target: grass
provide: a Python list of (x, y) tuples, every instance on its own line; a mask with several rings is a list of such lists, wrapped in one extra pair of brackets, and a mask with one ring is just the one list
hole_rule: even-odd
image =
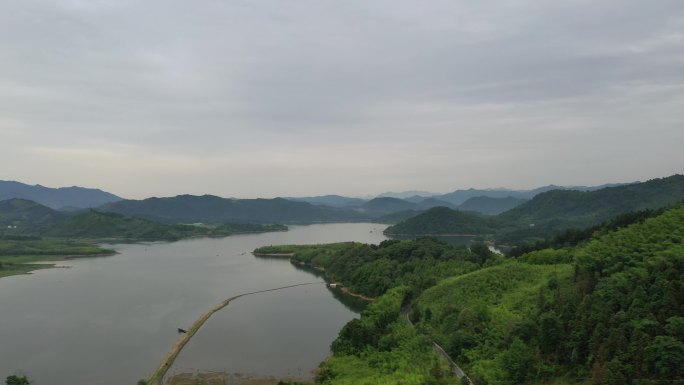
[(0, 239), (0, 277), (22, 274), (39, 269), (52, 267), (55, 265), (47, 264), (35, 264), (35, 262), (55, 261), (69, 257), (79, 257), (102, 256), (115, 254), (113, 250), (105, 249), (95, 245), (83, 242), (70, 240), (26, 239)]

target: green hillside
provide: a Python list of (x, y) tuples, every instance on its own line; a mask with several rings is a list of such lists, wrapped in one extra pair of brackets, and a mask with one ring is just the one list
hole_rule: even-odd
[(477, 196), (479, 197), (474, 197), (467, 200), (457, 207), (462, 211), (472, 211), (490, 215), (496, 215), (516, 207), (527, 201), (526, 199), (512, 197), (510, 196), (502, 198), (496, 198), (484, 196)]
[(0, 201), (0, 234), (12, 235), (27, 234), (37, 234), (58, 222), (66, 217), (66, 215), (57, 211), (29, 200), (15, 198), (2, 201)]
[(506, 240), (513, 240), (523, 237), (547, 237), (565, 229), (574, 228), (583, 228), (598, 224), (616, 216), (627, 212), (659, 208), (669, 206), (684, 201), (684, 175), (674, 175), (670, 177), (650, 180), (646, 182), (607, 188), (594, 191), (583, 192), (570, 190), (555, 190), (539, 194), (529, 201), (496, 217), (504, 223), (514, 223), (517, 228), (502, 236)]
[(237, 233), (287, 230), (286, 226), (278, 225), (258, 225), (252, 224), (244, 225), (236, 224), (216, 226), (170, 225), (158, 223), (144, 219), (128, 217), (113, 213), (104, 213), (93, 210), (89, 210), (83, 213), (67, 218), (48, 229), (42, 235), (50, 237), (66, 238), (97, 239), (154, 240), (176, 240), (184, 238), (206, 236), (213, 237), (226, 236)]
[[(476, 383), (500, 384), (519, 383), (534, 383), (562, 378), (607, 384), (658, 383), (653, 381), (684, 381), (681, 369), (684, 365), (684, 308), (681, 303), (684, 293), (684, 204), (659, 216), (602, 236), (574, 249), (546, 250), (530, 253), (515, 261), (446, 280), (425, 291), (418, 299), (412, 313), (420, 329), (442, 343)], [(554, 264), (559, 261), (567, 261), (572, 264)]]
[(181, 195), (176, 197), (160, 198), (150, 198), (143, 200), (125, 200), (104, 205), (97, 210), (116, 213), (170, 224), (181, 223), (194, 223), (198, 222), (215, 224), (230, 223), (303, 223), (357, 221), (367, 218), (354, 211), (315, 205), (309, 203), (292, 201), (283, 198), (267, 199), (230, 199), (207, 195), (201, 196)]
[(108, 250), (88, 243), (70, 240), (46, 240), (35, 237), (6, 236), (0, 238), (0, 277), (11, 275), (20, 274), (33, 270), (44, 268), (53, 267), (49, 264), (32, 264), (32, 262), (61, 259), (65, 257), (81, 257), (113, 254), (113, 250)]
[[(359, 319), (346, 324), (332, 346), (333, 356), (323, 363), (316, 382), (320, 384), (385, 383), (447, 384), (455, 382), (429, 348), (432, 339), (443, 346), (475, 384), (582, 384), (637, 385), (684, 383), (684, 307), (684, 203), (657, 215), (649, 212), (615, 219), (616, 230), (606, 227), (573, 247), (532, 251), (514, 260), (483, 254), (483, 247), (453, 248), (427, 238), (410, 241), (386, 241), (377, 246), (348, 243), (329, 245), (263, 247), (256, 252), (287, 254), (295, 263), (324, 268), (326, 277), (358, 293), (378, 297)], [(415, 328), (401, 318), (399, 308), (405, 308)]]
[(592, 191), (554, 190), (541, 193), (530, 200), (512, 209), (495, 216), (484, 218), (474, 215), (459, 214), (449, 210), (429, 211), (399, 223), (387, 229), (386, 234), (411, 234), (415, 235), (461, 233), (480, 234), (493, 233), (498, 244), (518, 244), (537, 241), (553, 237), (569, 229), (585, 229), (602, 223), (618, 215), (635, 211), (661, 208), (671, 206), (684, 200), (684, 175), (674, 175), (666, 178), (654, 179), (646, 182), (605, 188)]
[(461, 235), (484, 234), (490, 234), (495, 232), (497, 228), (496, 222), (486, 217), (473, 213), (454, 210), (444, 207), (435, 207), (420, 214), (414, 217), (387, 228), (384, 232), (389, 235), (449, 235), (456, 234)]

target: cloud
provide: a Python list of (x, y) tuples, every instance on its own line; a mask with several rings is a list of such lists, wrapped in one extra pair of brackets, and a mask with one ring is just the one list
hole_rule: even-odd
[(472, 186), (531, 187), (545, 183), (585, 184), (663, 176), (681, 170), (684, 156), (672, 143), (681, 143), (684, 105), (684, 4), (680, 1), (589, 1), (551, 2), (527, 0), (466, 2), (433, 0), (420, 3), (394, 0), (322, 1), (68, 1), (29, 0), (3, 2), (0, 11), (0, 162), (14, 164), (4, 177), (52, 185), (96, 184), (120, 194), (139, 197), (179, 193), (178, 176), (192, 180), (193, 193), (205, 191), (227, 196), (263, 196), (335, 193), (360, 194), (403, 189), (428, 189), (445, 191)]

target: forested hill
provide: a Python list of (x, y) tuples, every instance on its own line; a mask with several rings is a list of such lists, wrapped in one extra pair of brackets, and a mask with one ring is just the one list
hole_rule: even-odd
[(680, 202), (684, 199), (684, 175), (674, 175), (670, 177), (650, 180), (646, 182), (607, 188), (594, 191), (584, 192), (568, 190), (555, 190), (539, 194), (529, 201), (500, 215), (501, 219), (510, 220), (525, 224), (534, 224), (547, 222), (551, 220), (561, 220), (570, 224), (574, 223), (583, 224), (596, 224), (628, 211), (634, 211), (660, 208)]
[(184, 238), (205, 236), (214, 237), (224, 236), (240, 233), (275, 231), (283, 231), (288, 229), (283, 225), (259, 224), (221, 224), (209, 226), (202, 226), (175, 224), (170, 225), (139, 218), (128, 217), (120, 214), (100, 212), (90, 209), (68, 215), (32, 201), (20, 199), (13, 199), (5, 201), (0, 201), (0, 236), (20, 239), (24, 237), (37, 237), (95, 239), (151, 240), (175, 240)]
[[(684, 383), (684, 245), (684, 203), (654, 217), (598, 236), (572, 248), (538, 250), (513, 260), (493, 255), (482, 245), (475, 244), (469, 249), (451, 247), (428, 238), (409, 241), (386, 241), (376, 246), (353, 243), (326, 245), (264, 247), (256, 251), (267, 253), (293, 253), (293, 263), (324, 267), (326, 278), (340, 282), (354, 291), (378, 297), (362, 314), (361, 318), (347, 323), (332, 345), (333, 356), (321, 364), (316, 384), (403, 383), (459, 384), (435, 358), (430, 340), (438, 341), (475, 384), (575, 384), (648, 385)], [(404, 308), (415, 328), (401, 316)]]
[(359, 221), (366, 217), (353, 211), (314, 205), (304, 202), (296, 202), (281, 198), (269, 199), (230, 199), (207, 195), (201, 196), (181, 195), (176, 197), (158, 198), (150, 198), (143, 200), (126, 200), (101, 206), (98, 210), (169, 223), (305, 223), (328, 222)]
[(652, 180), (645, 182), (606, 188), (593, 191), (554, 190), (539, 194), (529, 201), (503, 213), (485, 219), (474, 215), (468, 216), (452, 211), (442, 211), (427, 212), (386, 229), (388, 234), (397, 233), (421, 235), (426, 234), (472, 233), (477, 234), (492, 233), (491, 228), (496, 229), (494, 237), (499, 243), (518, 243), (552, 237), (568, 229), (582, 229), (602, 223), (620, 214), (640, 210), (661, 208), (673, 205), (684, 200), (684, 175), (675, 175), (670, 177)]
[(496, 215), (509, 210), (526, 202), (528, 199), (517, 198), (509, 196), (504, 198), (495, 198), (483, 196), (474, 197), (467, 200), (458, 207), (459, 210), (477, 212), (489, 215)]
[(537, 251), (501, 266), (495, 266), (443, 281), (420, 296), (412, 312), (414, 322), (445, 346), (476, 383), (539, 383), (562, 377), (571, 382), (579, 381), (613, 385), (632, 384), (681, 383), (684, 379), (684, 306), (681, 300), (684, 296), (684, 204), (661, 215), (599, 237), (581, 246), (571, 249)]
[(75, 186), (71, 187), (51, 188), (39, 185), (34, 186), (14, 181), (0, 181), (0, 201), (15, 198), (30, 200), (36, 202), (54, 209), (71, 208), (83, 208), (96, 207), (106, 203), (118, 201), (122, 199), (116, 195), (97, 189), (79, 187)]
[(144, 219), (129, 217), (114, 213), (104, 213), (93, 210), (88, 210), (77, 215), (66, 218), (44, 231), (40, 235), (49, 237), (91, 239), (119, 239), (140, 241), (141, 240), (162, 240), (169, 241), (192, 237), (220, 237), (240, 233), (245, 233), (288, 230), (286, 226), (282, 225), (241, 224), (210, 226), (202, 226), (178, 224), (171, 225), (159, 223)]
[(436, 207), (388, 228), (383, 233), (390, 235), (459, 235), (490, 234), (494, 233), (497, 229), (494, 221), (487, 217), (473, 213), (454, 210), (444, 207)]
[(62, 213), (45, 206), (29, 200), (15, 198), (2, 201), (0, 201), (0, 229), (3, 232), (10, 232), (20, 234), (27, 232), (36, 233), (43, 231), (66, 217), (66, 215)]

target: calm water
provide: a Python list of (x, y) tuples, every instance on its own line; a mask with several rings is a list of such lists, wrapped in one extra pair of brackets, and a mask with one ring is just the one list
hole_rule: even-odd
[[(36, 385), (110, 385), (133, 384), (149, 375), (177, 339), (176, 328), (189, 326), (201, 314), (226, 298), (242, 293), (307, 282), (324, 282), (320, 278), (294, 267), (285, 260), (254, 258), (249, 251), (263, 245), (317, 243), (348, 241), (378, 243), (386, 238), (381, 234), (385, 225), (369, 224), (327, 224), (293, 227), (287, 232), (233, 236), (221, 239), (201, 239), (164, 243), (114, 246), (120, 254), (110, 257), (74, 260), (58, 263), (70, 268), (40, 270), (31, 275), (0, 278), (0, 378), (17, 373), (29, 375)], [(355, 313), (334, 298), (332, 294), (321, 283), (240, 298), (212, 317), (185, 348), (172, 368), (173, 373), (205, 371), (229, 371), (262, 376), (305, 375), (327, 356), (329, 345), (343, 324), (354, 317)]]

